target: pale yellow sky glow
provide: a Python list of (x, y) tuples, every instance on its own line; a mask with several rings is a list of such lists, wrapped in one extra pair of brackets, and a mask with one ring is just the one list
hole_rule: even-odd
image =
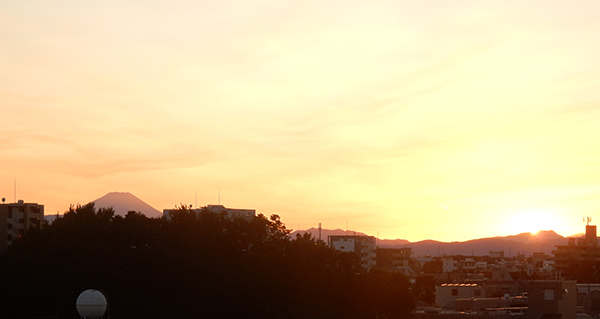
[(0, 7), (0, 196), (12, 202), (16, 177), (18, 199), (45, 204), (47, 214), (62, 213), (72, 204), (89, 202), (111, 191), (129, 191), (159, 210), (194, 203), (197, 191), (199, 206), (217, 202), (220, 188), (222, 204), (229, 207), (252, 208), (267, 215), (278, 213), (289, 228), (347, 228), (390, 239), (458, 241), (552, 228), (564, 237), (584, 231), (583, 217), (600, 211), (600, 23), (600, 3), (592, 1), (181, 1), (56, 1), (2, 1)]

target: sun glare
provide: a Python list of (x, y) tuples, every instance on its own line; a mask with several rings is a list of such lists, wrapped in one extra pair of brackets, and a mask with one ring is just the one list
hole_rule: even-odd
[(555, 231), (560, 228), (561, 222), (553, 212), (545, 210), (527, 210), (515, 213), (512, 217), (507, 220), (504, 226), (504, 232), (510, 235), (514, 235), (527, 232), (534, 234), (536, 234), (544, 230), (553, 230)]

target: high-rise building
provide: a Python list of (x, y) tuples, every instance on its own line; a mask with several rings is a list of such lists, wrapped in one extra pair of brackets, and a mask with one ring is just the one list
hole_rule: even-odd
[(44, 216), (44, 206), (36, 203), (26, 203), (22, 200), (20, 200), (16, 203), (0, 204), (0, 234), (6, 234), (0, 238), (0, 252), (5, 251), (14, 241), (25, 233), (29, 227), (36, 226), (41, 227)]

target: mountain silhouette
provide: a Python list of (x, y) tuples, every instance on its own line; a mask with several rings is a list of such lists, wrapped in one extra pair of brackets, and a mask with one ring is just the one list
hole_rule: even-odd
[(520, 253), (528, 256), (535, 252), (542, 252), (551, 255), (556, 245), (563, 245), (567, 243), (567, 239), (557, 234), (553, 231), (541, 231), (536, 234), (526, 233), (522, 233), (517, 235), (476, 239), (462, 242), (442, 242), (431, 240), (422, 241), (408, 244), (402, 247), (410, 247), (415, 254), (423, 256), (426, 255), (435, 256), (452, 255), (479, 256), (488, 255), (490, 251), (503, 251), (506, 257), (513, 257)]
[[(432, 240), (426, 240), (415, 242), (410, 242), (404, 239), (377, 239), (377, 246), (384, 248), (411, 248), (414, 254), (420, 256), (436, 256), (451, 255), (480, 256), (487, 255), (492, 251), (504, 251), (505, 257), (513, 257), (520, 253), (528, 256), (535, 252), (542, 252), (552, 256), (552, 251), (556, 245), (563, 245), (567, 243), (567, 239), (551, 230), (547, 231), (541, 231), (535, 234), (527, 233), (523, 233), (516, 235), (476, 239), (462, 242), (443, 242)], [(321, 239), (327, 242), (327, 237), (333, 235), (367, 235), (363, 233), (352, 231), (321, 229)], [(315, 239), (319, 237), (318, 229), (314, 228), (306, 230), (300, 230), (292, 232), (291, 236), (295, 237), (296, 234), (310, 233)]]
[(150, 218), (161, 217), (162, 213), (149, 205), (129, 192), (111, 192), (93, 201), (97, 209), (103, 207), (107, 208), (112, 207), (117, 215), (125, 216), (129, 210), (139, 212)]

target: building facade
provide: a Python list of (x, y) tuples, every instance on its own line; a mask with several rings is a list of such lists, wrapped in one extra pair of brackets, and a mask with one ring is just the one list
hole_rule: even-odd
[(480, 298), (485, 298), (485, 292), (484, 288), (476, 284), (472, 283), (451, 283), (447, 284), (443, 284), (435, 287), (436, 303), (437, 307), (454, 307), (453, 302), (457, 299)]
[(388, 271), (401, 273), (407, 276), (415, 276), (416, 274), (411, 266), (411, 262), (412, 248), (386, 248), (376, 247), (376, 267), (380, 269), (384, 269)]
[(454, 272), (458, 270), (458, 261), (451, 258), (442, 258), (442, 271), (445, 273), (449, 273)]
[(529, 286), (528, 293), (528, 309), (522, 319), (550, 318), (571, 319), (576, 319), (577, 311), (577, 285), (576, 281), (554, 281), (550, 280), (542, 281), (528, 281)]
[(374, 236), (344, 235), (333, 235), (328, 237), (328, 242), (329, 246), (339, 251), (356, 253), (360, 258), (362, 268), (363, 267), (369, 269), (376, 265), (376, 240)]
[(0, 252), (6, 251), (9, 246), (11, 246), (14, 241), (21, 236), (31, 227), (41, 227), (44, 219), (44, 206), (36, 203), (26, 203), (20, 199), (17, 203), (0, 204), (0, 234), (6, 234), (0, 238)]

